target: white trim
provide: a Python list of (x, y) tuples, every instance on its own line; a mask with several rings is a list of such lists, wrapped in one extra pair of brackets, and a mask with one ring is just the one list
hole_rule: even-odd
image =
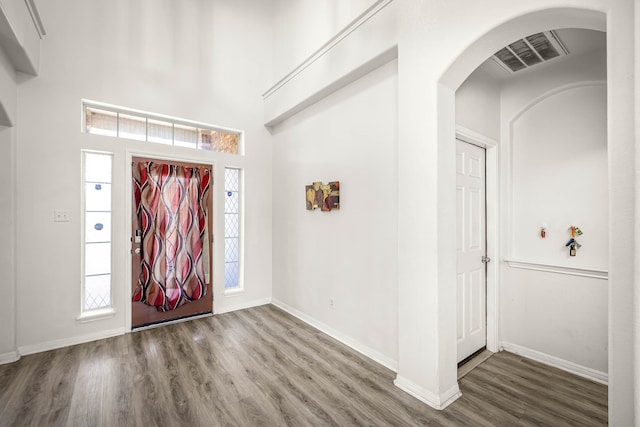
[(394, 381), (394, 385), (419, 400), (437, 410), (442, 410), (459, 398), (462, 394), (457, 383), (456, 385), (446, 392), (440, 395), (436, 395), (428, 390), (421, 387), (409, 380), (398, 375)]
[(398, 45), (392, 46), (380, 53), (370, 58), (344, 75), (336, 76), (336, 78), (326, 85), (315, 91), (300, 101), (287, 103), (293, 105), (277, 113), (272, 112), (267, 104), (271, 101), (265, 98), (265, 106), (264, 127), (272, 128), (301, 111), (354, 82), (376, 69), (398, 58)]
[(216, 315), (245, 309), (266, 305), (271, 303), (271, 298), (265, 298), (261, 299), (253, 300), (234, 304), (226, 305), (215, 312)]
[[(245, 180), (245, 173), (244, 168), (229, 166), (225, 166), (223, 171), (222, 190), (224, 200), (222, 204), (223, 217), (222, 222), (224, 229), (222, 233), (222, 254), (224, 254), (223, 263), (221, 267), (223, 270), (222, 286), (224, 287), (223, 296), (236, 296), (245, 292), (244, 283), (245, 271), (244, 267), (245, 261), (245, 188), (244, 184)], [(227, 189), (226, 170), (236, 170), (238, 173), (238, 187), (237, 191), (238, 199), (238, 231), (237, 235), (238, 245), (238, 279), (237, 286), (230, 288), (226, 288), (226, 237), (226, 203), (227, 192), (232, 190)]]
[[(7, 13), (6, 6), (2, 4), (8, 2), (0, 2), (0, 24), (3, 28), (3, 35), (0, 41), (0, 48), (5, 54), (15, 71), (20, 71), (34, 76), (38, 76), (38, 69), (23, 40), (24, 32), (16, 33), (15, 19), (19, 20), (23, 17), (15, 18), (11, 18)], [(9, 122), (14, 121), (10, 125), (15, 127), (15, 117), (9, 117)], [(30, 52), (33, 53), (33, 48)]]
[(27, 355), (56, 349), (75, 345), (112, 337), (122, 335), (126, 332), (125, 328), (117, 328), (115, 329), (107, 330), (79, 336), (60, 339), (31, 345), (21, 346), (17, 349), (20, 355)]
[(545, 272), (569, 275), (599, 279), (608, 280), (608, 274), (607, 270), (583, 267), (576, 267), (561, 265), (550, 264), (539, 262), (533, 262), (508, 258), (504, 260), (508, 265), (509, 267), (523, 269)]
[(367, 357), (393, 371), (397, 373), (398, 365), (397, 361), (392, 359), (385, 355), (336, 330), (312, 317), (307, 315), (296, 309), (280, 301), (274, 299), (270, 303), (281, 309), (328, 335), (362, 354)]
[(35, 4), (34, 0), (25, 0), (25, 3), (31, 17), (36, 30), (40, 39), (41, 39), (46, 35), (46, 31), (44, 27), (39, 13)]
[(394, 0), (379, 0), (352, 21), (345, 27), (289, 73), (280, 80), (263, 94), (263, 99), (267, 98), (311, 65), (317, 60), (326, 54), (338, 44), (362, 25), (373, 17)]
[(460, 125), (456, 124), (456, 138), (471, 144), (480, 146), (484, 148), (496, 147), (498, 144), (494, 139), (487, 137), (470, 129)]
[(12, 287), (13, 331), (13, 335), (11, 341), (11, 347), (16, 349), (11, 353), (15, 353), (16, 360), (20, 359), (20, 354), (17, 350), (18, 336), (18, 314), (19, 306), (18, 283), (17, 279), (18, 275), (18, 265), (17, 261), (18, 245), (18, 214), (17, 191), (17, 136), (15, 130), (10, 137), (11, 162), (9, 167), (11, 176), (9, 183), (10, 187), (9, 191), (11, 208), (8, 220), (13, 224), (12, 230), (6, 242), (10, 248), (10, 253), (8, 260), (11, 264), (11, 271), (7, 278), (12, 282), (8, 285)]
[[(173, 124), (188, 126), (203, 129), (218, 131), (235, 134), (239, 135), (239, 144), (243, 141), (244, 131), (232, 128), (224, 127), (167, 115), (106, 103), (82, 98), (81, 103), (82, 113), (81, 132), (86, 133), (85, 128), (86, 119), (85, 117), (87, 108), (94, 108), (109, 111), (115, 113), (120, 113), (134, 115), (147, 119), (170, 122)], [(238, 153), (233, 155), (244, 155), (239, 146)], [(122, 139), (128, 139), (117, 135), (111, 137)], [(200, 151), (211, 152), (210, 150), (198, 150)], [(140, 141), (147, 141), (147, 137)], [(169, 146), (176, 147), (173, 143)]]
[[(114, 254), (115, 248), (113, 244), (113, 206), (114, 194), (113, 190), (115, 153), (111, 151), (102, 151), (82, 148), (81, 151), (81, 189), (80, 196), (81, 204), (80, 211), (81, 215), (80, 228), (81, 267), (80, 270), (80, 315), (75, 319), (83, 323), (115, 316), (114, 301), (114, 288), (113, 284), (114, 258)], [(109, 238), (111, 261), (109, 273), (110, 279), (110, 305), (96, 310), (85, 310), (86, 286), (86, 276), (85, 272), (86, 260), (86, 219), (87, 215), (86, 204), (87, 190), (86, 171), (87, 155), (96, 155), (107, 156), (110, 158), (111, 170), (110, 182), (108, 184), (112, 186), (112, 190), (110, 198), (110, 222), (109, 227), (111, 231)], [(114, 311), (111, 315), (107, 312)]]
[[(75, 319), (80, 323), (86, 323), (101, 320), (108, 319), (114, 317), (117, 311), (112, 307), (107, 308), (82, 312), (82, 314)], [(113, 286), (112, 288), (112, 296), (113, 294)]]
[[(125, 216), (125, 225), (123, 244), (124, 270), (125, 278), (123, 281), (123, 289), (125, 312), (125, 330), (132, 331), (132, 303), (130, 297), (133, 287), (132, 280), (131, 237), (132, 223), (133, 195), (131, 182), (133, 170), (132, 163), (134, 157), (138, 157), (161, 160), (194, 163), (205, 165), (209, 167), (215, 174), (217, 162), (212, 159), (199, 158), (197, 154), (204, 154), (199, 150), (194, 150), (188, 153), (193, 155), (160, 154), (153, 152), (144, 152), (136, 149), (126, 148), (125, 155), (126, 162), (125, 166), (124, 187), (123, 195), (125, 212), (129, 212)], [(210, 191), (212, 195), (211, 200), (211, 210), (210, 215), (212, 215), (215, 208), (216, 180), (214, 175), (211, 186)], [(215, 240), (210, 238), (211, 252), (213, 263), (212, 274), (214, 278), (216, 274), (215, 255)], [(212, 286), (213, 309), (215, 313), (215, 302), (219, 295), (216, 293), (215, 280), (211, 278)], [(213, 231), (216, 227), (215, 214), (213, 220)], [(215, 232), (211, 231), (215, 236)]]
[(601, 384), (608, 385), (608, 373), (589, 368), (567, 360), (519, 345), (507, 342), (502, 342), (501, 344), (504, 350), (518, 355), (562, 370), (596, 382)]
[(20, 358), (20, 354), (16, 351), (0, 354), (0, 365), (11, 363), (12, 363), (19, 360)]
[(223, 296), (226, 297), (237, 297), (243, 295), (245, 291), (244, 288), (240, 287), (234, 287), (236, 288), (231, 288), (223, 290)]
[(123, 294), (125, 297), (123, 299), (125, 322), (125, 331), (132, 331), (132, 301), (130, 295), (132, 294), (133, 284), (132, 273), (133, 275), (131, 252), (132, 247), (131, 236), (131, 232), (133, 225), (132, 213), (133, 205), (133, 192), (132, 188), (133, 170), (132, 164), (135, 153), (129, 149), (125, 149), (125, 168), (124, 187), (122, 192), (124, 195), (124, 231), (122, 252), (123, 262), (124, 277), (122, 281)]
[[(493, 139), (462, 126), (456, 124), (456, 139), (481, 147), (485, 149), (485, 164), (486, 178), (485, 182), (486, 212), (486, 233), (487, 255), (490, 259), (496, 260), (500, 258), (500, 229), (499, 168), (500, 168), (498, 143)], [(495, 353), (499, 351), (500, 299), (500, 267), (498, 262), (491, 262), (487, 265), (486, 284), (486, 349)]]
[[(594, 86), (601, 86), (606, 87), (606, 80), (595, 80), (591, 81), (586, 81), (576, 82), (560, 86), (550, 90), (536, 97), (528, 102), (513, 116), (509, 122), (509, 125), (512, 131), (514, 122), (520, 118), (525, 113), (539, 103), (551, 97), (566, 91), (578, 88)], [(513, 138), (511, 134), (511, 142)]]

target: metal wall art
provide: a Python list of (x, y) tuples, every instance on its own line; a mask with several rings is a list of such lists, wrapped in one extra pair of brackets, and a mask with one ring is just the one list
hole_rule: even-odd
[(319, 208), (323, 211), (339, 210), (340, 206), (340, 185), (339, 181), (324, 184), (321, 182), (315, 182), (311, 185), (306, 185), (306, 210), (314, 210)]

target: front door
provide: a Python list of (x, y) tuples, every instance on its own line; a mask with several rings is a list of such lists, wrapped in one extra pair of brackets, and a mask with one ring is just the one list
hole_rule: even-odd
[[(175, 217), (176, 221), (167, 218), (166, 214), (162, 220), (163, 224), (156, 233), (162, 235), (166, 229), (167, 236), (157, 236), (158, 241), (145, 246), (144, 228), (149, 229), (141, 224), (141, 216), (136, 199), (139, 195), (138, 183), (142, 181), (139, 165), (152, 163), (190, 168), (200, 168), (201, 174), (207, 173), (212, 175), (212, 166), (208, 165), (133, 157), (132, 178), (133, 191), (131, 240), (132, 244), (132, 293), (134, 297), (132, 304), (132, 328), (135, 328), (212, 312), (213, 296), (211, 280), (212, 274), (212, 260), (210, 239), (212, 227), (211, 209), (212, 179), (204, 193), (203, 206), (206, 213), (204, 221), (204, 236), (201, 247), (194, 251), (186, 246), (193, 245), (197, 238), (192, 234), (198, 226), (196, 198), (189, 204), (180, 203), (190, 195), (184, 184), (185, 180), (182, 176), (174, 182), (175, 190), (169, 189), (149, 204), (166, 204), (168, 210), (181, 211)], [(150, 290), (144, 296), (148, 303), (134, 300), (140, 297), (140, 288), (138, 284), (144, 266), (148, 275), (163, 276), (158, 278), (158, 282), (165, 280), (181, 283), (187, 291), (176, 300), (172, 301), (168, 291), (164, 292)], [(205, 286), (198, 286), (198, 280), (193, 280), (194, 272), (198, 268), (202, 269), (201, 274)], [(149, 268), (149, 258), (159, 259), (162, 264), (157, 269)], [(156, 306), (148, 304), (159, 304), (163, 298), (165, 302), (161, 312)], [(189, 302), (186, 301), (202, 292), (205, 296)], [(147, 211), (145, 221), (149, 223), (154, 215)], [(202, 258), (202, 264), (196, 267), (195, 258)], [(156, 253), (149, 255), (143, 260), (145, 250)], [(161, 283), (157, 286), (169, 288), (169, 283)], [(181, 206), (168, 207), (169, 203)]]
[(486, 254), (486, 242), (485, 149), (461, 141), (456, 139), (457, 204), (457, 354), (458, 363), (486, 346), (486, 266), (484, 258)]

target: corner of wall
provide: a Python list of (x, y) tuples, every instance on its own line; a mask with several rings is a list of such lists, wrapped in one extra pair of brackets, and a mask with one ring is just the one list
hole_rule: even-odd
[(405, 378), (399, 375), (398, 375), (394, 381), (394, 385), (419, 400), (437, 410), (442, 410), (459, 398), (462, 394), (457, 383), (452, 388), (441, 394), (437, 395)]

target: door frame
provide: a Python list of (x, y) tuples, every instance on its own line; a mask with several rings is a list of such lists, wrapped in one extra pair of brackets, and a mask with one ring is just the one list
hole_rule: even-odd
[[(130, 240), (132, 227), (133, 191), (131, 183), (133, 168), (132, 166), (133, 158), (140, 157), (151, 159), (181, 162), (189, 162), (202, 164), (211, 167), (213, 180), (209, 190), (211, 193), (211, 201), (213, 209), (210, 210), (209, 215), (213, 215), (215, 207), (215, 176), (217, 167), (216, 162), (211, 159), (203, 159), (196, 156), (184, 156), (172, 154), (160, 154), (148, 152), (140, 150), (126, 149), (125, 180), (125, 212), (129, 212), (125, 217), (124, 260), (125, 274), (125, 280), (123, 280), (123, 285), (125, 300), (124, 308), (125, 322), (125, 332), (132, 332), (132, 315), (131, 292), (132, 287), (131, 278), (132, 274), (131, 251), (131, 244)], [(212, 238), (209, 243), (212, 262), (210, 279), (212, 292), (211, 296), (215, 302), (216, 296), (216, 292), (214, 280), (216, 270), (215, 259), (215, 246)], [(212, 219), (212, 229), (210, 232), (213, 236), (215, 233), (216, 220), (215, 215)], [(178, 319), (173, 321), (164, 322), (159, 325), (164, 325), (183, 321), (186, 319)], [(188, 320), (200, 317), (205, 317), (210, 316), (214, 313), (189, 317)], [(137, 328), (136, 331), (158, 326), (158, 325), (152, 325), (148, 327)]]
[(499, 180), (498, 143), (494, 140), (462, 126), (456, 124), (456, 139), (484, 148), (486, 152), (485, 161), (486, 178), (485, 182), (486, 188), (485, 194), (486, 200), (486, 255), (492, 260), (487, 264), (486, 281), (486, 349), (494, 353), (500, 351), (500, 328), (499, 315), (500, 311), (499, 286), (500, 271), (499, 250), (499, 211)]

